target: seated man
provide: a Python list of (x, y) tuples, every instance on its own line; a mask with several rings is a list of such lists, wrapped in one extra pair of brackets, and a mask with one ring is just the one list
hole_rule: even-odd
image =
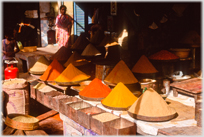
[[(15, 53), (19, 52), (19, 47), (18, 47), (16, 42), (12, 37), (12, 33), (14, 32), (10, 31), (11, 32), (7, 31), (5, 34), (5, 39), (2, 40), (2, 44), (3, 60), (3, 64), (5, 60), (14, 60), (15, 54)], [(5, 69), (5, 65), (4, 63), (4, 67)]]

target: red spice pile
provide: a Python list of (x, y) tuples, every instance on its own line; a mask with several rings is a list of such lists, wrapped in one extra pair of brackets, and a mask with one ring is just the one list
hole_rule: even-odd
[(95, 78), (92, 82), (81, 91), (80, 90), (79, 95), (86, 97), (93, 98), (105, 98), (111, 91), (111, 89), (102, 83), (102, 81), (97, 78)]
[(158, 52), (150, 56), (149, 55), (149, 59), (156, 60), (170, 60), (179, 59), (179, 57), (172, 53), (166, 50), (162, 50)]

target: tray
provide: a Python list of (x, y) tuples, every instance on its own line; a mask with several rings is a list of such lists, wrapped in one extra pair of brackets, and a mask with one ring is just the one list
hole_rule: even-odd
[(186, 75), (182, 77), (172, 77), (172, 80), (175, 81), (181, 81), (186, 80), (191, 78), (191, 76), (190, 75)]
[[(14, 113), (12, 114), (7, 115), (5, 122), (6, 125), (15, 129), (26, 130), (33, 130), (38, 128), (39, 126), (39, 121), (38, 119), (34, 117), (29, 115), (19, 114)], [(18, 117), (16, 116), (21, 116), (33, 119), (35, 121), (37, 122), (28, 123), (25, 123), (14, 120), (13, 119), (14, 117)]]
[(80, 80), (82, 81), (69, 82), (59, 82), (55, 81), (56, 83), (57, 84), (61, 86), (66, 86), (77, 85), (81, 82), (85, 80)]
[(154, 122), (159, 122), (166, 121), (170, 120), (174, 118), (179, 114), (176, 113), (168, 116), (158, 117), (153, 117), (143, 116), (132, 113), (128, 111), (127, 111), (130, 116), (136, 119), (145, 121)]
[(175, 82), (170, 84), (171, 87), (179, 89), (184, 91), (185, 92), (194, 94), (198, 94), (202, 92), (202, 79), (198, 78), (194, 78), (186, 80), (179, 82)]
[(30, 71), (32, 70), (28, 71), (32, 74), (37, 75), (42, 75), (45, 71), (38, 72)]
[(79, 95), (79, 97), (85, 100), (92, 101), (100, 101), (105, 98), (92, 98)]
[(126, 108), (114, 107), (107, 106), (101, 103), (103, 106), (107, 108), (112, 110), (123, 111), (127, 111), (128, 110), (130, 106)]

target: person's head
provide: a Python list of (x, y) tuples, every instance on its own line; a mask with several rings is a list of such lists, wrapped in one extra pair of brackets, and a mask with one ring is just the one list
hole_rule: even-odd
[(67, 8), (65, 5), (61, 5), (60, 8), (60, 12), (63, 16), (66, 12)]
[(10, 41), (13, 39), (13, 33), (12, 29), (7, 29), (9, 30), (6, 30), (5, 34), (5, 38)]

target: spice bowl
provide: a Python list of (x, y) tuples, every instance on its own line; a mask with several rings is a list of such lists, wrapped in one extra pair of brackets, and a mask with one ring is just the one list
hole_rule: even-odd
[(144, 89), (145, 87), (148, 88), (152, 88), (157, 91), (157, 87), (158, 89), (157, 84), (157, 80), (153, 79), (151, 79), (145, 78), (147, 79), (143, 79), (139, 81), (140, 85), (141, 85), (141, 89)]
[(59, 106), (59, 112), (67, 116), (68, 116), (68, 108), (69, 108), (68, 104), (75, 102), (81, 102), (84, 100), (75, 97), (69, 96), (68, 98), (64, 98), (59, 100), (59, 104), (60, 108)]
[(103, 134), (104, 135), (136, 135), (136, 124), (133, 122), (127, 120), (123, 118), (120, 118), (115, 120), (108, 122), (110, 123), (104, 123)]
[(83, 101), (81, 102), (77, 102), (68, 104), (68, 109), (67, 110), (68, 114), (67, 112), (68, 117), (78, 123), (78, 115), (77, 114), (79, 113), (77, 113), (79, 110), (80, 109), (91, 107), (93, 106), (91, 105), (90, 104)]
[(82, 109), (79, 109), (79, 111), (77, 111), (78, 115), (78, 120), (79, 124), (88, 129), (92, 128), (91, 127), (91, 116), (97, 114), (104, 112), (105, 112), (105, 111), (95, 106), (91, 107), (85, 108)]
[(121, 118), (111, 113), (103, 112), (105, 113), (96, 114), (98, 115), (93, 115), (91, 118), (91, 130), (100, 135), (103, 135), (104, 129), (104, 124), (108, 123), (106, 124), (108, 124), (112, 121), (118, 119), (119, 119)]
[(172, 52), (180, 58), (183, 59), (183, 58), (187, 58), (189, 55), (191, 49), (181, 48), (180, 49), (176, 48), (173, 48), (169, 50)]

